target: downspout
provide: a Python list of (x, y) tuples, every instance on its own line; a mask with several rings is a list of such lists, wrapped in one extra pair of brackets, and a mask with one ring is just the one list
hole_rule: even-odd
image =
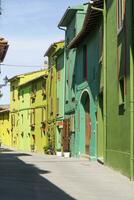
[(106, 146), (107, 146), (106, 143), (107, 143), (106, 140), (107, 142), (106, 136), (107, 138), (107, 31), (106, 22), (107, 24), (106, 15), (106, 0), (104, 0), (103, 15), (103, 30), (104, 28), (103, 32), (104, 30), (103, 37), (103, 41), (104, 55), (103, 59), (104, 75), (104, 103), (103, 101), (104, 109), (104, 151), (103, 149), (104, 153), (104, 163), (105, 163), (107, 159)]
[(131, 21), (132, 21), (131, 24), (131, 33), (130, 38), (131, 36), (130, 44), (129, 49), (130, 47), (130, 179), (133, 180), (134, 180), (134, 65), (133, 50), (134, 50), (133, 43), (133, 31), (132, 26), (133, 28), (132, 24), (133, 22), (132, 18), (133, 20), (133, 4), (132, 6), (132, 13), (131, 18), (132, 16)]
[[(66, 94), (65, 96), (66, 86), (66, 44), (64, 44), (64, 81), (65, 79), (64, 84), (64, 97), (63, 95), (64, 101), (63, 99), (64, 103), (63, 116), (63, 121), (65, 118), (65, 98)], [(58, 27), (59, 29), (65, 32), (66, 30), (66, 28), (61, 28), (59, 25)], [(65, 42), (66, 42), (66, 41), (65, 40)]]

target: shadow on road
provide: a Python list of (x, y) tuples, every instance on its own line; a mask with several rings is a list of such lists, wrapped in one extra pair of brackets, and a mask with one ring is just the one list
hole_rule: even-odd
[(30, 156), (29, 154), (17, 153), (8, 151), (8, 149), (2, 149), (3, 154), (2, 152), (0, 155), (0, 199), (3, 200), (56, 200), (76, 200), (67, 194), (62, 190), (55, 185), (50, 182), (46, 179), (41, 176), (41, 174), (43, 174), (52, 173), (49, 171), (41, 170), (37, 168), (33, 165), (24, 163), (23, 161), (19, 159), (19, 157), (24, 156)]

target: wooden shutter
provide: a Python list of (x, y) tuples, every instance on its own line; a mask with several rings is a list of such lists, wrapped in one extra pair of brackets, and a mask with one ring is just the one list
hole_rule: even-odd
[(69, 136), (70, 135), (69, 132), (70, 132), (69, 127), (69, 119), (65, 119), (67, 120), (64, 120), (63, 133), (62, 139), (63, 149), (64, 153), (65, 151), (69, 151), (69, 142), (70, 144), (69, 139), (70, 141)]

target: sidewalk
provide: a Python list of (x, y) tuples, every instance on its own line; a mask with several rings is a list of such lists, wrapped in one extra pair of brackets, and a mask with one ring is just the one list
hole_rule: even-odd
[(39, 200), (76, 200), (134, 200), (134, 182), (130, 182), (128, 178), (96, 162), (89, 162), (88, 160), (71, 158), (67, 159), (63, 158), (59, 158), (55, 156), (48, 156), (40, 154), (29, 154), (5, 149), (1, 155), (0, 153), (0, 200), (32, 200), (30, 199)]

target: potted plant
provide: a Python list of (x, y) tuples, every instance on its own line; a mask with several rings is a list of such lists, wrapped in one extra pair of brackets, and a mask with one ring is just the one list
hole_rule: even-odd
[(44, 151), (45, 154), (49, 154), (49, 145), (46, 146), (46, 145), (43, 147)]
[(66, 152), (65, 150), (63, 154), (65, 158), (69, 158), (70, 157), (70, 153), (67, 149)]
[(35, 150), (35, 144), (31, 144), (31, 152), (34, 152)]
[(62, 157), (62, 152), (60, 147), (58, 150), (57, 148), (56, 154), (58, 157)]

